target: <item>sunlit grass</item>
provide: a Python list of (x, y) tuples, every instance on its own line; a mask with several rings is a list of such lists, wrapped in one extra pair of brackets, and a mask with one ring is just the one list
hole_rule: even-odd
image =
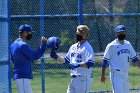
[[(45, 92), (48, 93), (66, 93), (67, 87), (69, 83), (70, 79), (69, 73), (69, 69), (66, 69), (57, 68), (53, 69), (46, 69), (45, 72)], [(93, 84), (91, 88), (91, 91), (106, 90), (111, 90), (111, 86), (109, 76), (109, 69), (107, 69), (107, 82), (104, 84), (103, 85), (100, 81), (101, 69), (100, 67), (95, 67), (94, 69), (93, 67), (93, 72), (94, 80)], [(130, 87), (133, 88), (140, 88), (139, 85), (140, 87), (140, 77), (139, 79), (140, 74), (140, 72), (139, 74), (140, 69), (136, 68), (137, 67), (132, 67), (130, 73), (129, 72), (130, 78)], [(41, 74), (40, 70), (37, 70), (33, 73), (35, 74), (34, 76), (34, 80), (33, 78), (32, 83), (33, 93), (42, 93), (42, 89)], [(11, 93), (17, 93), (16, 88), (14, 82), (12, 82), (12, 90), (13, 92)]]

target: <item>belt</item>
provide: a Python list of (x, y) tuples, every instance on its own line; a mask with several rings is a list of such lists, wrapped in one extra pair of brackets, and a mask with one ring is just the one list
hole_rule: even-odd
[(111, 69), (111, 71), (122, 71), (119, 69)]
[(121, 71), (119, 69), (115, 69), (117, 71)]
[[(85, 77), (87, 76), (77, 75), (73, 75), (70, 77), (74, 78), (79, 77)], [(92, 74), (90, 77), (91, 78), (93, 78)]]
[(70, 77), (74, 78), (78, 77), (82, 77), (82, 75), (73, 75)]

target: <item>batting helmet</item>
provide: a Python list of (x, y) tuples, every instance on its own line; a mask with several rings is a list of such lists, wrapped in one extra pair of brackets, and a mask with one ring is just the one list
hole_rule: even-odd
[(58, 37), (51, 37), (49, 38), (48, 38), (47, 42), (48, 48), (51, 48), (53, 50), (58, 50), (59, 46), (61, 42), (60, 38)]
[(126, 29), (124, 25), (119, 25), (115, 28), (115, 32), (127, 31), (126, 30)]

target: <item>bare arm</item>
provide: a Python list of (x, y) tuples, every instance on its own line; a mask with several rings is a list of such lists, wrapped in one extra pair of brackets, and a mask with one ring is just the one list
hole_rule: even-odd
[(101, 79), (99, 80), (103, 83), (105, 83), (106, 77), (105, 76), (106, 72), (104, 71), (107, 69), (102, 67)]
[(108, 60), (103, 59), (102, 68), (100, 81), (103, 83), (105, 83), (106, 79), (105, 74), (106, 76), (106, 69), (108, 61)]
[(61, 62), (64, 63), (65, 63), (64, 57), (63, 56), (59, 56), (58, 54), (58, 58), (56, 60)]
[(140, 61), (139, 58), (137, 62), (135, 62), (135, 67), (136, 65), (139, 69), (140, 67)]

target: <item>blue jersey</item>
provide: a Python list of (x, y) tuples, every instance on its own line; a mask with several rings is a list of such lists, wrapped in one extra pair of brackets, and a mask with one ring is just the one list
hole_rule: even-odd
[(46, 47), (46, 43), (42, 43), (40, 47), (35, 51), (25, 42), (20, 38), (17, 39), (12, 43), (10, 47), (11, 49), (11, 61), (13, 62), (14, 66), (14, 79), (25, 78), (31, 79), (33, 78), (32, 71), (32, 63), (33, 61), (38, 59), (42, 56), (45, 51)]

